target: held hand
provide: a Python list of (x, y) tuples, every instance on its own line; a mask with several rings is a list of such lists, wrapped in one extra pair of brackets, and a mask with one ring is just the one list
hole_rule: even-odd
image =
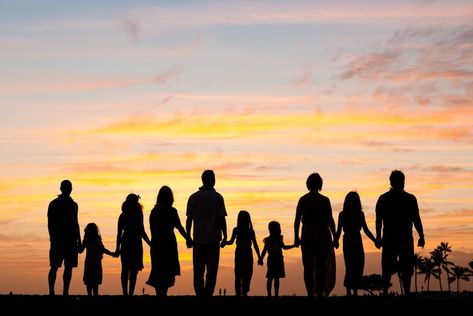
[(222, 248), (224, 248), (225, 247), (227, 242), (225, 241), (227, 240), (222, 240), (220, 246)]
[(295, 247), (299, 247), (301, 243), (300, 239), (298, 236), (294, 239), (294, 243)]
[(191, 238), (190, 238), (186, 240), (186, 245), (188, 249), (192, 248), (193, 246), (193, 242)]
[(423, 248), (424, 248), (425, 244), (425, 241), (424, 236), (422, 236), (418, 239), (418, 243), (417, 246)]
[(261, 259), (258, 260), (258, 265), (263, 266), (263, 260)]
[(380, 238), (376, 238), (375, 242), (375, 246), (378, 250), (379, 249), (382, 247), (382, 242)]
[(338, 239), (336, 240), (334, 240), (333, 243), (332, 242), (334, 248), (337, 249), (339, 248), (339, 243)]
[(115, 258), (118, 258), (119, 257), (119, 253), (116, 251), (111, 255)]

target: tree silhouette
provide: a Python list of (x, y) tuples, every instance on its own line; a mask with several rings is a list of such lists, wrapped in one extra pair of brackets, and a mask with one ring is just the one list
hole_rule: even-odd
[(424, 283), (427, 282), (427, 290), (429, 293), (430, 289), (430, 279), (433, 275), (436, 279), (438, 275), (438, 269), (435, 264), (433, 260), (430, 258), (424, 258), (421, 265), (420, 266), (420, 273), (425, 275), (424, 282)]
[[(457, 284), (457, 293), (459, 293), (460, 289), (460, 281), (462, 280), (469, 281), (470, 271), (468, 268), (460, 267), (462, 266), (455, 265), (452, 269), (453, 276), (449, 279), (449, 283), (450, 283), (456, 280)], [(472, 263), (471, 261), (470, 264)]]
[[(448, 253), (452, 251), (451, 246), (448, 245), (448, 242), (441, 242), (439, 246), (437, 246), (437, 248), (442, 254), (442, 266), (443, 270), (447, 273), (447, 280), (450, 280), (450, 275), (451, 269), (450, 271), (450, 266), (454, 266), (453, 262), (449, 261), (448, 260)], [(448, 282), (448, 290), (450, 293), (450, 282)]]
[(424, 259), (420, 254), (421, 253), (415, 253), (414, 258), (414, 274), (415, 292), (418, 293), (418, 289), (417, 278), (418, 272), (420, 273), (422, 264)]
[(436, 267), (438, 267), (437, 272), (438, 270), (438, 274), (431, 274), (440, 281), (439, 282), (440, 291), (443, 292), (442, 282), (441, 278), (442, 274), (442, 270), (441, 268), (444, 263), (444, 259), (443, 252), (438, 248), (437, 248), (430, 252), (431, 256), (431, 259)]

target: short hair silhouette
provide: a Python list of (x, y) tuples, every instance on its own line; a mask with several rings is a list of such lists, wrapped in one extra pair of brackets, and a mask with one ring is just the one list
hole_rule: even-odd
[(321, 177), (318, 173), (313, 173), (311, 174), (310, 174), (306, 181), (306, 183), (307, 189), (311, 191), (315, 189), (318, 191), (321, 191), (322, 189), (323, 181)]
[(172, 191), (167, 185), (161, 187), (157, 196), (157, 205), (158, 203), (164, 206), (172, 206), (172, 205), (174, 202), (173, 192)]
[(390, 183), (392, 188), (395, 189), (404, 189), (405, 181), (405, 176), (402, 171), (398, 170), (393, 170), (395, 171), (392, 171), (389, 180), (390, 178)]
[(72, 184), (70, 180), (63, 180), (60, 185), (60, 188), (61, 192), (68, 194), (71, 193), (72, 189)]
[(205, 187), (209, 188), (213, 188), (215, 185), (215, 174), (213, 170), (205, 170), (202, 174), (201, 179), (202, 177), (202, 182), (204, 186)]

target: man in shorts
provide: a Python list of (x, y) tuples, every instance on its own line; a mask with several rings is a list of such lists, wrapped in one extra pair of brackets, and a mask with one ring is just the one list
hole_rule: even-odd
[(72, 189), (72, 183), (68, 180), (63, 180), (60, 187), (61, 193), (57, 198), (50, 202), (48, 209), (48, 229), (50, 237), (50, 249), (49, 253), (50, 265), (50, 270), (48, 275), (49, 291), (49, 295), (55, 295), (55, 286), (57, 270), (62, 266), (64, 260), (63, 285), (63, 295), (69, 295), (69, 288), (72, 276), (72, 269), (78, 265), (78, 249), (81, 244), (80, 230), (78, 220), (78, 205), (70, 196)]

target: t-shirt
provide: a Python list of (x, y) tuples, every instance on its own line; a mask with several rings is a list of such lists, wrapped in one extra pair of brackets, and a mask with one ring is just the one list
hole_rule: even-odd
[(193, 239), (195, 243), (218, 243), (221, 239), (221, 228), (219, 223), (219, 219), (227, 215), (223, 197), (213, 188), (201, 188), (189, 197), (186, 215), (192, 218), (194, 227), (193, 230)]

